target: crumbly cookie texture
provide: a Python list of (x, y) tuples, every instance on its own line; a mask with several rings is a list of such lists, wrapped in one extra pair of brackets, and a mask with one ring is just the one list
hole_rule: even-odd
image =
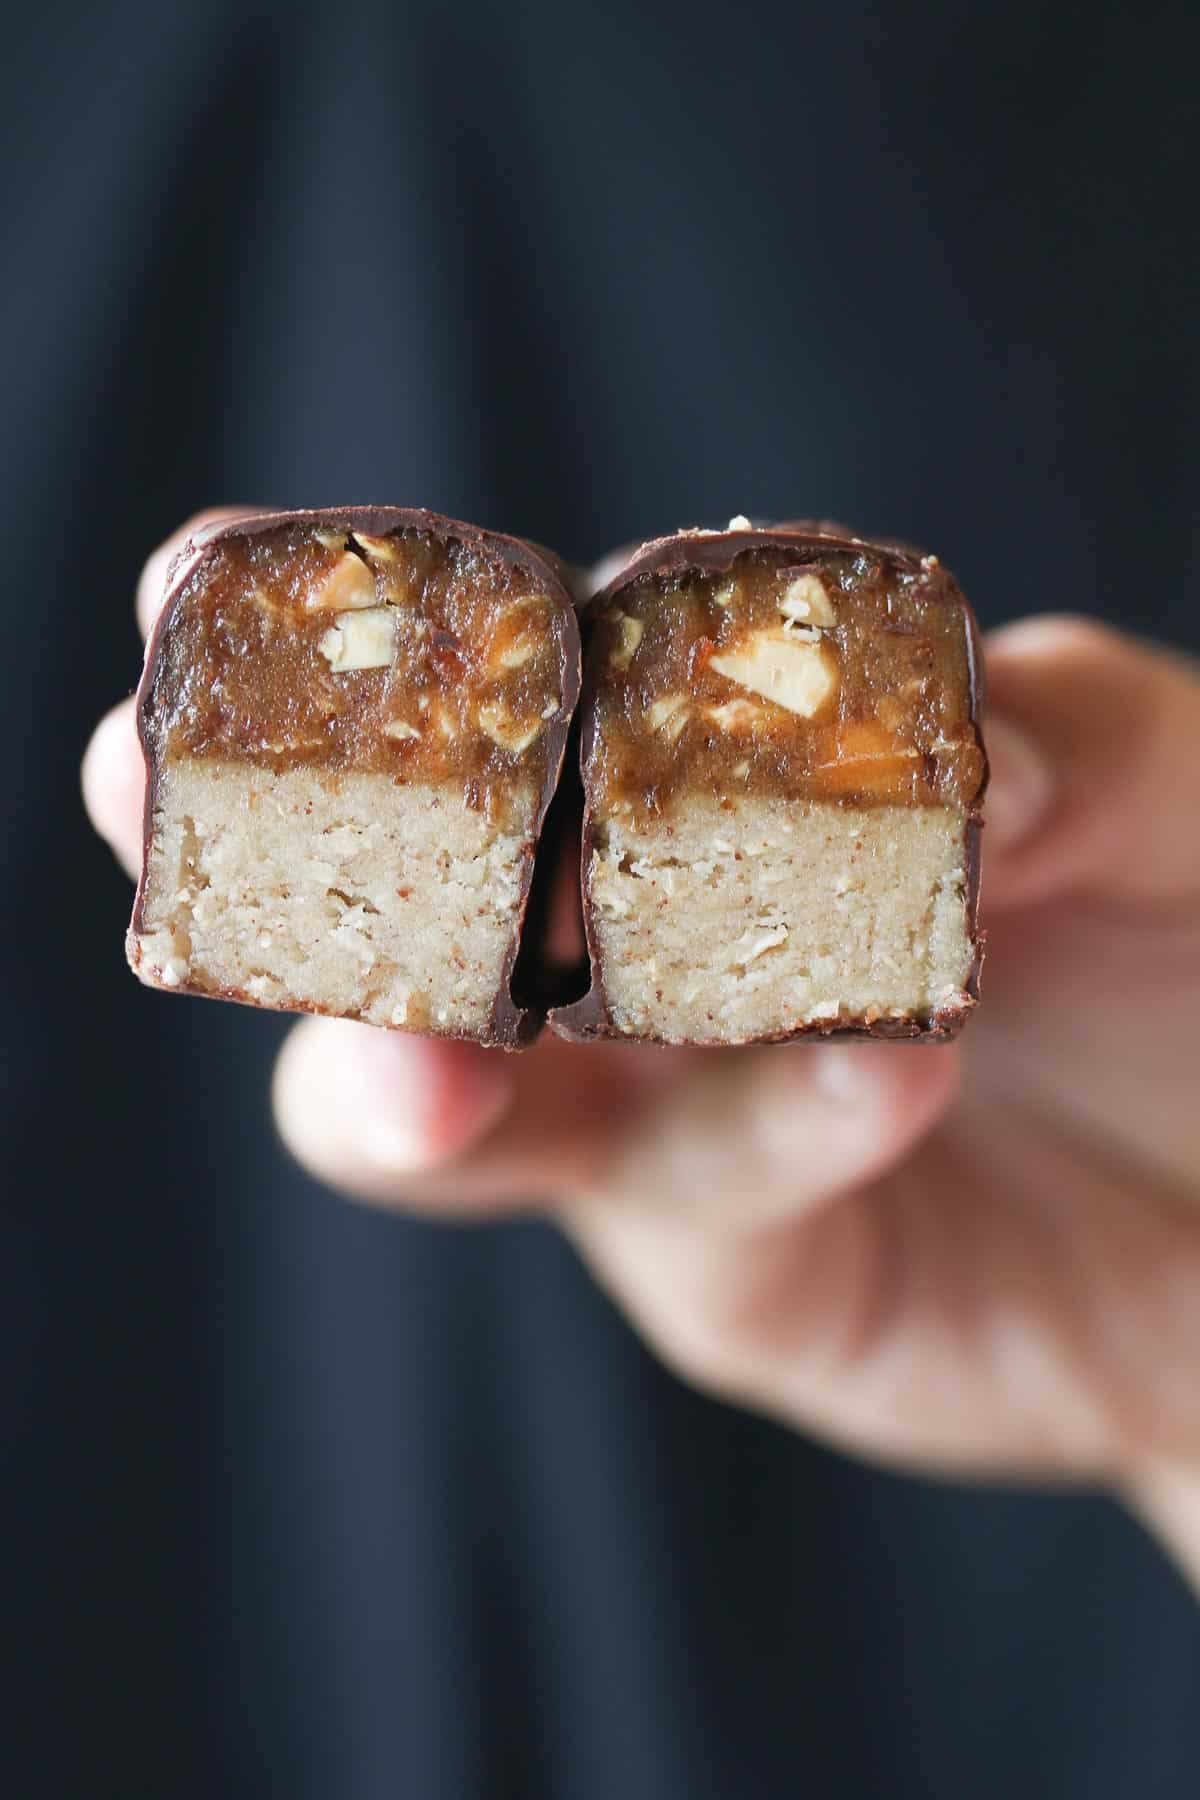
[(826, 801), (797, 802), (749, 796), (728, 805), (698, 795), (676, 806), (669, 829), (639, 816), (610, 821), (600, 830), (590, 860), (590, 897), (612, 1023), (621, 1034), (682, 1042), (739, 1043), (806, 1029), (926, 1020), (963, 1004), (973, 953), (965, 922), (962, 820), (950, 808), (884, 805), (860, 811)]
[(460, 805), (456, 790), (423, 785), (396, 786), (370, 773), (325, 777), (302, 768), (278, 772), (246, 764), (180, 758), (160, 775), (140, 931), (131, 934), (130, 959), (137, 973), (151, 984), (290, 1009), (312, 1009), (387, 1026), (471, 1036), (484, 1034), (519, 920), (532, 794), (513, 810), (523, 825), (506, 828)]

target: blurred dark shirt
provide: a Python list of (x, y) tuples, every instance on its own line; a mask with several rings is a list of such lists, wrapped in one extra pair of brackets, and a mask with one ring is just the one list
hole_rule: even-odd
[(1200, 1614), (1160, 1555), (1105, 1500), (941, 1486), (878, 1473), (687, 1391), (654, 1363), (550, 1230), (528, 1224), (465, 1231), (355, 1211), (298, 1174), (271, 1138), (265, 1088), (283, 1020), (147, 994), (123, 969), (127, 885), (81, 820), (75, 766), (93, 719), (137, 677), (130, 595), (142, 555), (187, 513), (212, 501), (421, 503), (536, 536), (581, 559), (638, 534), (735, 513), (830, 515), (932, 544), (958, 572), (986, 622), (1064, 606), (1197, 645), (1196, 11), (1169, 5), (640, 5), (133, 4), (27, 7), (6, 24), (0, 370), (3, 398), (5, 1162), (0, 1281), (5, 1790), (26, 1795), (567, 1800), (1192, 1796), (1200, 1773)]

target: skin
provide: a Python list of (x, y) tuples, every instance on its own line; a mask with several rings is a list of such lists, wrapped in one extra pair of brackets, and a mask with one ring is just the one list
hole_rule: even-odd
[[(1099, 1483), (1126, 1498), (1200, 1588), (1200, 1058), (1200, 833), (1194, 787), (1200, 756), (1200, 673), (1184, 659), (1081, 619), (1045, 616), (1005, 628), (987, 640), (988, 742), (993, 768), (984, 851), (985, 1003), (956, 1045), (825, 1044), (728, 1052), (569, 1045), (548, 1036), (519, 1057), (312, 1018), (295, 1025), (277, 1063), (273, 1099), (280, 1132), (300, 1162), (359, 1200), (462, 1218), (537, 1209), (554, 1218), (657, 1352), (691, 1382), (877, 1460), (925, 1470)], [(129, 700), (99, 725), (83, 763), (84, 794), (94, 824), (132, 874), (140, 857), (142, 770)], [(205, 513), (149, 558), (139, 589), (139, 619), (150, 625), (171, 553)]]

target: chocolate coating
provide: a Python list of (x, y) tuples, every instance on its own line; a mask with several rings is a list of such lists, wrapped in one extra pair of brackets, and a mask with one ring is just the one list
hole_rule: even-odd
[[(347, 507), (247, 513), (201, 529), (186, 542), (168, 569), (165, 597), (147, 641), (143, 670), (136, 697), (138, 729), (147, 775), (143, 816), (143, 866), (133, 906), (131, 934), (141, 932), (158, 780), (158, 734), (154, 727), (155, 685), (176, 604), (208, 561), (234, 540), (250, 541), (289, 526), (362, 533), (379, 538), (400, 530), (419, 531), (443, 540), (456, 540), (510, 569), (529, 575), (553, 601), (560, 681), (560, 705), (545, 728), (546, 772), (532, 830), (527, 842), (516, 921), (484, 1041), (506, 1048), (516, 1048), (536, 1037), (544, 1018), (540, 1010), (519, 1005), (512, 994), (512, 975), (522, 942), (536, 849), (545, 816), (559, 779), (567, 740), (580, 689), (581, 659), (579, 631), (566, 567), (553, 554), (517, 538), (420, 509), (373, 506)], [(252, 996), (233, 990), (207, 991), (212, 997), (245, 1002)]]
[(870, 1024), (816, 1021), (758, 1039), (767, 1043), (814, 1037), (847, 1037), (941, 1041), (955, 1037), (978, 999), (983, 947), (978, 921), (982, 803), (989, 774), (980, 728), (983, 688), (978, 626), (972, 610), (950, 573), (942, 569), (937, 558), (905, 542), (863, 537), (828, 521), (800, 521), (768, 526), (738, 525), (722, 531), (686, 530), (634, 547), (608, 582), (593, 595), (583, 614), (585, 654), (581, 715), (580, 767), (585, 791), (580, 870), (590, 975), (590, 989), (578, 1000), (549, 1013), (550, 1028), (568, 1040), (625, 1037), (613, 1019), (606, 994), (603, 961), (590, 899), (589, 876), (596, 840), (595, 822), (587, 792), (587, 774), (597, 728), (597, 710), (593, 702), (598, 688), (603, 634), (594, 627), (622, 590), (648, 576), (672, 576), (694, 571), (713, 575), (728, 574), (739, 555), (768, 548), (782, 551), (799, 564), (828, 553), (867, 554), (924, 583), (930, 597), (959, 610), (965, 626), (968, 669), (968, 719), (983, 754), (981, 779), (968, 811), (965, 828), (966, 918), (973, 954), (963, 1002), (937, 1010), (929, 1020), (882, 1018)]

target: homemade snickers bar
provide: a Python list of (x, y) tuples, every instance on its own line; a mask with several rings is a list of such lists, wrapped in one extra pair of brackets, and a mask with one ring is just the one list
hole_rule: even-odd
[(532, 545), (420, 510), (354, 508), (251, 516), (226, 523), (184, 547), (148, 649), (137, 709), (148, 773), (143, 870), (128, 940), (129, 963), (142, 980), (163, 988), (513, 1046), (538, 1027), (510, 991), (538, 838), (558, 776), (579, 686), (579, 638), (571, 598), (556, 563)]
[(947, 1037), (958, 1029), (978, 995), (977, 846), (986, 764), (978, 727), (978, 666), (973, 616), (957, 585), (934, 557), (818, 523), (757, 530), (740, 518), (723, 532), (687, 531), (643, 545), (591, 605), (581, 714), (584, 801), (582, 879), (592, 987), (584, 999), (550, 1016), (561, 1034), (729, 1045), (843, 1031), (882, 1037)]

